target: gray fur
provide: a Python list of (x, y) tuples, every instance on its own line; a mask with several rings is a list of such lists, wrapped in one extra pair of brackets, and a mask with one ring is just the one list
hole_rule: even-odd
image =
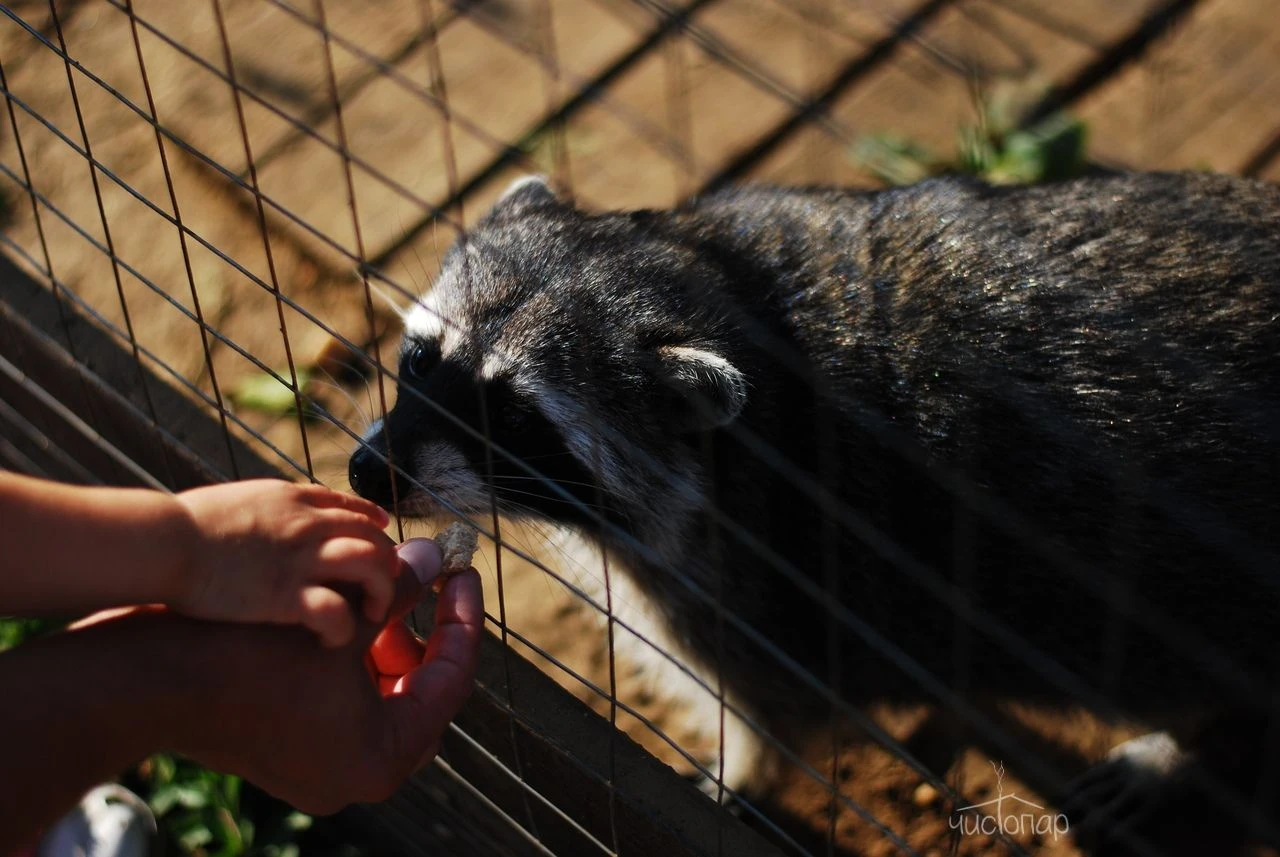
[[(1205, 173), (1105, 176), (1034, 188), (996, 188), (952, 178), (884, 192), (756, 187), (721, 192), (671, 211), (586, 215), (531, 182), (512, 192), (450, 255), (428, 304), (445, 317), (444, 354), (413, 388), (480, 427), (472, 400), (491, 395), (493, 437), (592, 509), (580, 509), (552, 492), (532, 503), (478, 464), (473, 476), (513, 512), (553, 520), (602, 542), (666, 620), (666, 631), (707, 673), (721, 669), (732, 696), (777, 734), (800, 735), (829, 714), (832, 705), (735, 622), (741, 619), (850, 702), (934, 699), (895, 659), (901, 654), (963, 695), (1089, 706), (1166, 725), (1209, 710), (1265, 717), (1262, 695), (1280, 673), (1280, 527), (1280, 189)], [(388, 425), (395, 460), (457, 433), (403, 391)], [(539, 428), (572, 454), (553, 466), (520, 445)], [(360, 492), (388, 503), (367, 455), (351, 467)], [(1044, 654), (1078, 679), (1066, 688), (1029, 653)], [(723, 622), (697, 591), (716, 593), (735, 620)], [(874, 642), (883, 636), (900, 651), (889, 657)], [(508, 406), (522, 415), (501, 431)]]

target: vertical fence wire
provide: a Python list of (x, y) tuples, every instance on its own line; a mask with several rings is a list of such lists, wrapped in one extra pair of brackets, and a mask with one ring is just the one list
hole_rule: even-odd
[[(66, 296), (63, 289), (59, 287), (55, 277), (52, 258), (29, 162), (16, 114), (14, 102), (6, 97), (6, 107), (22, 174), (19, 186), (23, 187), (30, 202), (33, 219), (44, 267), (48, 272), (61, 328), (68, 352), (78, 363), (77, 348), (71, 327), (71, 316), (66, 304)], [(0, 87), (8, 95), (9, 87), (3, 60), (0, 56)], [(83, 393), (85, 381), (81, 377), (80, 384)], [(19, 360), (25, 360), (25, 354), (18, 354)]]
[[(304, 396), (291, 345), (265, 211), (259, 188), (258, 172), (251, 143), (240, 91), (236, 81), (235, 63), (225, 21), (221, 0), (212, 0), (212, 5), (236, 114), (249, 182), (253, 190), (253, 199), (273, 296), (289, 375), (289, 385), (293, 394), (304, 460), (309, 481), (317, 483), (306, 426), (307, 408), (304, 404)], [(136, 18), (130, 13), (130, 22), (141, 67), (142, 53), (138, 39)], [(124, 0), (132, 13), (132, 0)]]
[[(20, 179), (14, 178), (24, 190), (30, 203), (33, 221), (43, 261), (43, 268), (47, 273), (58, 316), (60, 326), (69, 356), (78, 362), (75, 342), (71, 334), (70, 319), (65, 303), (64, 291), (54, 275), (53, 264), (32, 176), (21, 134), (13, 101), (6, 97), (6, 109), (22, 174)], [(4, 65), (4, 58), (0, 56), (0, 87), (7, 95), (10, 91)], [(25, 363), (25, 354), (18, 353), (19, 362)], [(31, 264), (39, 270), (41, 265), (33, 259)], [(81, 378), (82, 391), (84, 382)], [(41, 422), (45, 421), (42, 413)]]
[[(863, 642), (915, 677), (944, 706), (996, 733), (1008, 732), (978, 711), (968, 710), (963, 700), (969, 683), (976, 628), (980, 627), (1012, 651), (1023, 644), (1014, 630), (991, 627), (974, 602), (974, 535), (976, 523), (1002, 517), (1005, 511), (972, 494), (963, 462), (956, 473), (940, 477), (952, 497), (956, 512), (952, 537), (952, 560), (957, 574), (953, 581), (939, 580), (932, 570), (911, 561), (911, 555), (851, 509), (843, 508), (835, 499), (836, 487), (829, 482), (830, 473), (823, 473), (817, 478), (788, 469), (787, 461), (767, 456), (768, 450), (754, 449), (776, 469), (777, 478), (795, 485), (824, 511), (820, 534), (822, 565), (821, 583), (807, 594), (820, 604), (824, 599), (839, 606), (841, 583), (838, 541), (843, 532), (853, 532), (869, 545), (869, 549), (921, 582), (929, 592), (952, 608), (953, 672), (950, 683), (935, 675), (921, 674), (922, 668), (890, 641), (880, 637), (854, 613), (833, 606), (823, 614), (828, 664), (827, 674), (806, 677), (820, 686), (832, 720), (856, 717), (841, 698), (841, 643), (853, 630)], [(791, 138), (799, 128), (818, 127), (840, 140), (850, 140), (850, 130), (826, 114), (826, 108), (852, 76), (866, 66), (867, 58), (881, 56), (905, 38), (914, 40), (932, 50), (931, 42), (916, 31), (936, 12), (951, 4), (969, 14), (969, 6), (962, 1), (922, 3), (908, 16), (881, 12), (893, 20), (894, 34), (845, 70), (831, 87), (812, 96), (794, 92), (750, 56), (744, 56), (704, 21), (690, 21), (699, 4), (674, 9), (646, 0), (632, 0), (637, 6), (657, 17), (657, 41), (664, 60), (666, 129), (663, 133), (663, 149), (673, 169), (681, 197), (696, 186), (700, 175), (693, 146), (693, 114), (685, 57), (686, 45), (694, 48), (741, 79), (787, 104), (790, 112), (785, 122), (738, 156), (728, 166), (702, 183), (703, 190), (749, 171), (776, 145)], [(316, 27), (323, 41), (328, 102), (324, 113), (308, 116), (311, 125), (331, 116), (335, 122), (337, 141), (333, 148), (342, 158), (347, 202), (351, 210), (355, 244), (354, 252), (347, 251), (360, 274), (378, 394), (381, 429), (387, 442), (386, 464), (394, 493), (403, 479), (417, 490), (431, 490), (415, 481), (409, 462), (395, 462), (387, 432), (388, 401), (384, 381), (399, 384), (399, 376), (382, 365), (372, 297), (374, 279), (387, 283), (400, 294), (413, 300), (413, 293), (378, 270), (390, 257), (367, 245), (363, 236), (354, 168), (366, 169), (364, 161), (351, 151), (343, 116), (343, 106), (352, 93), (339, 80), (333, 56), (333, 43), (344, 44), (342, 37), (329, 31), (323, 0), (316, 0)], [(289, 339), (284, 310), (285, 304), (300, 311), (310, 323), (329, 329), (289, 299), (280, 285), (269, 233), (268, 207), (273, 217), (285, 210), (261, 189), (249, 131), (241, 96), (253, 97), (238, 79), (233, 59), (233, 47), (220, 0), (212, 0), (226, 69), (225, 78), (233, 95), (248, 175), (234, 184), (251, 194), (267, 260), (268, 278), (249, 277), (257, 285), (273, 295), (289, 370), (287, 379), (267, 370), (293, 392), (305, 465), (297, 466), (311, 481), (316, 481), (304, 408), (304, 396)], [(430, 0), (421, 0), (422, 32), (414, 36), (413, 45), (422, 47), (426, 54), (429, 78), (422, 99), (434, 107), (440, 118), (447, 183), (444, 205), (437, 207), (421, 199), (425, 218), (389, 246), (402, 249), (419, 229), (453, 227), (462, 243), (463, 275), (470, 285), (463, 205), (479, 186), (459, 173), (453, 133), (455, 122), (466, 123), (451, 109), (438, 42), (442, 32)], [(166, 139), (188, 152), (159, 121), (139, 37), (139, 25), (152, 29), (135, 15), (132, 0), (124, 0), (146, 97), (146, 117), (153, 129), (173, 211), (168, 219), (177, 229), (194, 311), (194, 320), (199, 328), (212, 392), (212, 403), (220, 420), (232, 469), (237, 467), (231, 444), (233, 430), (247, 432), (266, 445), (266, 437), (256, 434), (226, 407), (214, 369), (211, 343), (225, 343), (228, 339), (206, 323), (201, 309), (187, 243), (189, 237), (202, 242), (183, 222), (166, 152)], [(570, 96), (565, 90), (565, 80), (576, 83), (573, 76), (563, 71), (555, 36), (551, 0), (541, 0), (536, 11), (542, 31), (536, 49), (543, 75), (543, 130), (553, 172), (559, 185), (573, 197), (573, 153), (566, 130), (577, 109), (597, 97), (580, 91)], [(141, 377), (146, 349), (138, 343), (125, 297), (121, 270), (131, 273), (153, 290), (159, 290), (117, 257), (99, 182), (99, 173), (122, 185), (93, 155), (73, 76), (73, 64), (53, 0), (50, 11), (78, 122), (85, 161), (89, 171), (104, 235), (103, 254), (111, 263), (124, 320), (123, 330), (112, 329), (128, 343)], [(1136, 615), (1145, 609), (1127, 580), (1100, 579), (1073, 559), (1057, 557), (1052, 559), (1100, 588), (1102, 602), (1111, 611), (1102, 670), (1104, 692), (1113, 688), (1120, 675), (1118, 659)], [(841, 792), (840, 761), (844, 748), (839, 730), (834, 729), (830, 746), (831, 764), (825, 772), (808, 767), (807, 772), (830, 796), (825, 818), (825, 853), (837, 854), (837, 823), (841, 812), (849, 809), (878, 831), (902, 853), (916, 853), (901, 836)], [(735, 633), (746, 633), (739, 620), (721, 606), (716, 611), (717, 660), (714, 683), (703, 686), (719, 703), (717, 771), (704, 771), (712, 781), (721, 803), (731, 796), (725, 782), (727, 718), (734, 719), (733, 735), (738, 735), (745, 715), (726, 698), (724, 649), (726, 629), (732, 627)], [(592, 689), (607, 702), (610, 723), (617, 726), (619, 710), (646, 723), (645, 718), (620, 700), (614, 634), (621, 631), (635, 637), (640, 635), (617, 617), (608, 552), (603, 553), (601, 567), (604, 579), (604, 604), (596, 604), (584, 593), (574, 593), (603, 616), (607, 650), (608, 687)], [(64, 314), (63, 296), (41, 220), (41, 204), (58, 215), (58, 210), (38, 196), (19, 133), (15, 108), (24, 106), (11, 94), (0, 63), (0, 87), (5, 90), (10, 121), (23, 174), (21, 180), (6, 167), (4, 171), (28, 192), (48, 279), (58, 303), (59, 312)], [(538, 651), (535, 642), (526, 640), (510, 627), (501, 554), (516, 547), (504, 540), (496, 491), (489, 487), (490, 536), (495, 546), (498, 603), (497, 616), (489, 615), (504, 643), (521, 642)], [(538, 796), (525, 780), (516, 728), (518, 705), (508, 697), (505, 701), (513, 762), (509, 772), (518, 784), (526, 822), (515, 824), (540, 843), (533, 802)], [(1115, 477), (1117, 510), (1112, 522), (1116, 533), (1122, 532), (1145, 490), (1139, 477), (1122, 468)], [(618, 783), (615, 734), (609, 748), (608, 771), (605, 781), (612, 848), (600, 840), (594, 843), (605, 853), (622, 854), (617, 824)], [(952, 803), (965, 790), (957, 768), (957, 781), (947, 786), (910, 755), (909, 750), (883, 732), (874, 738), (900, 759), (920, 766), (924, 780), (933, 780)], [(492, 487), (495, 455), (510, 455), (494, 446), (487, 401), (479, 395), (480, 431)], [(722, 533), (744, 541), (752, 536), (735, 529), (736, 522), (722, 519), (713, 507), (708, 516), (708, 538), (715, 556)], [(1052, 659), (1037, 651), (1016, 653), (1078, 691), (1080, 677), (1055, 671)], [(695, 591), (696, 584), (683, 581), (695, 595), (717, 606), (724, 601), (725, 571), (717, 564), (715, 582), (710, 590)], [(962, 64), (958, 71), (965, 76), (976, 104), (985, 100), (985, 78), (976, 64)], [(761, 545), (761, 553), (777, 573), (789, 579), (803, 579), (802, 572)], [(1158, 617), (1143, 616), (1145, 631), (1157, 626), (1172, 647), (1183, 629)], [(492, 174), (521, 158), (507, 145), (480, 174)], [(1040, 533), (1032, 526), (1024, 528), (1016, 516), (1003, 519), (1020, 540), (1037, 541)], [(819, 457), (827, 456), (839, 441), (820, 425), (816, 445)], [(785, 651), (764, 646), (769, 641), (752, 638), (753, 642), (799, 676), (802, 671), (798, 664), (785, 662)], [(143, 386), (152, 425), (160, 437), (160, 426), (145, 382)], [(20, 380), (21, 369), (6, 361), (1, 368), (13, 380)], [(401, 540), (405, 536), (399, 508), (403, 497), (393, 497)], [(331, 422), (358, 443), (365, 442), (334, 417)], [(748, 447), (761, 440), (739, 432), (733, 437)], [(1256, 677), (1234, 675), (1234, 681), (1253, 688)], [(724, 853), (723, 815), (718, 833), (718, 853)], [(1276, 721), (1272, 711), (1270, 741), (1278, 743)], [(591, 680), (562, 665), (564, 670), (588, 686)], [(452, 777), (462, 779), (443, 759), (438, 764)], [(66, 315), (62, 316), (68, 343), (75, 357)], [(507, 694), (511, 693), (509, 662), (504, 660), (507, 676)], [(802, 845), (790, 840), (797, 853), (810, 853)], [(376, 67), (369, 79), (391, 73)], [(1204, 656), (1231, 662), (1230, 654)], [(788, 759), (799, 768), (807, 765), (801, 758)], [(1021, 853), (1015, 842), (1004, 840), (1006, 847)], [(542, 567), (551, 579), (561, 580), (553, 570)], [(935, 49), (946, 62), (952, 58), (944, 50)], [(988, 121), (984, 111), (979, 109), (978, 123)], [(765, 733), (757, 724), (750, 724), (764, 739)], [(606, 430), (602, 427), (596, 433), (606, 441)], [(533, 469), (530, 478), (544, 478)], [(977, 26), (971, 13), (968, 27)], [(1275, 788), (1264, 781), (1259, 789)], [(542, 565), (536, 558), (527, 557), (536, 566)], [(77, 428), (93, 431), (85, 423)], [(1008, 734), (996, 735), (1008, 741)], [(750, 813), (750, 801), (743, 802)], [(662, 731), (649, 723), (655, 733)]]
[[(88, 156), (88, 172), (93, 189), (104, 240), (110, 252), (114, 256), (114, 243), (102, 197), (97, 170), (93, 163), (91, 146), (85, 122), (60, 20), (54, 0), (50, 0), (49, 7), (52, 23), (64, 55), (64, 66), (70, 95), (83, 145)], [(119, 266), (113, 259), (111, 263), (112, 274), (125, 328), (129, 336), (131, 349), (138, 373), (138, 382), (153, 423), (158, 424), (150, 389), (145, 380), (132, 319), (125, 293)], [(163, 455), (170, 484), (173, 478), (166, 451)]]
[[(234, 477), (239, 479), (240, 473), (233, 449), (227, 418), (227, 410), (214, 366), (207, 328), (192, 267), (186, 232), (183, 227), (181, 213), (164, 139), (159, 132), (159, 122), (148, 76), (139, 45), (138, 50), (139, 68), (146, 96), (151, 123), (156, 130), (155, 138), (168, 192), (174, 221), (177, 225), (178, 237), (194, 313), (199, 327), (205, 365), (226, 444), (228, 460)], [(114, 270), (117, 266), (115, 250), (111, 243), (97, 179), (97, 174), (80, 110), (71, 68), (71, 61), (58, 16), (55, 0), (50, 0), (50, 8), (67, 72), (67, 77), (81, 130), (86, 158), (89, 162), (92, 173), (94, 191), (99, 205), (109, 254)]]

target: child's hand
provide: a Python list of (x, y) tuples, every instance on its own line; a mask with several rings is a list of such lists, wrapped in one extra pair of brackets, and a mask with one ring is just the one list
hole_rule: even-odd
[(181, 593), (171, 607), (193, 617), (213, 620), (302, 624), (317, 633), (326, 646), (342, 646), (351, 640), (356, 626), (348, 601), (329, 584), (348, 584), (363, 588), (363, 613), (372, 622), (381, 622), (389, 609), (399, 565), (392, 540), (382, 531), (389, 521), (386, 512), (370, 502), (318, 486), (265, 479), (198, 488), (176, 495), (194, 525)]

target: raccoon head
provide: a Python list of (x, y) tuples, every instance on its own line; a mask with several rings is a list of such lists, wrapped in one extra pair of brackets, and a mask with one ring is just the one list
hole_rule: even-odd
[(383, 422), (374, 425), (350, 459), (350, 482), (357, 493), (390, 508), (395, 493), (401, 513), (430, 515), (442, 506), (467, 514), (485, 512), (493, 501), (509, 517), (535, 517), (592, 529), (603, 521), (632, 528), (692, 511), (700, 503), (699, 437), (734, 420), (746, 402), (747, 382), (735, 364), (732, 326), (716, 299), (723, 275), (693, 249), (665, 232), (663, 215), (652, 213), (589, 215), (558, 199), (543, 180), (529, 177), (512, 186), (483, 220), (447, 253), (435, 286), (407, 313), (398, 371), (398, 400)]

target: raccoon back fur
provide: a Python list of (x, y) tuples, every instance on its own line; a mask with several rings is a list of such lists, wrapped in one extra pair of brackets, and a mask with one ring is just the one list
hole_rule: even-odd
[[(1275, 637), (1280, 601), (1280, 188), (1209, 174), (1131, 174), (1016, 189), (947, 178), (882, 192), (744, 187), (699, 198), (675, 210), (588, 214), (561, 200), (539, 179), (520, 181), (446, 258), (436, 285), (407, 316), (398, 403), (350, 461), (356, 491), (389, 507), (393, 485), (384, 455), (405, 470), (395, 478), (403, 509), (434, 510), (427, 490), (468, 513), (488, 510), (491, 493), (506, 515), (550, 521), (618, 566), (619, 618), (685, 658), (713, 689), (722, 674), (728, 699), (777, 736), (799, 735), (832, 712), (823, 684), (849, 702), (934, 700), (902, 658), (968, 698), (1080, 704), (1166, 726), (1198, 714), (1249, 712), (1265, 720), (1280, 663)], [(726, 738), (726, 780), (740, 788), (757, 772), (759, 741), (735, 719)], [(645, 656), (678, 692), (709, 694), (650, 654)], [(504, 453), (486, 464), (485, 430)]]

